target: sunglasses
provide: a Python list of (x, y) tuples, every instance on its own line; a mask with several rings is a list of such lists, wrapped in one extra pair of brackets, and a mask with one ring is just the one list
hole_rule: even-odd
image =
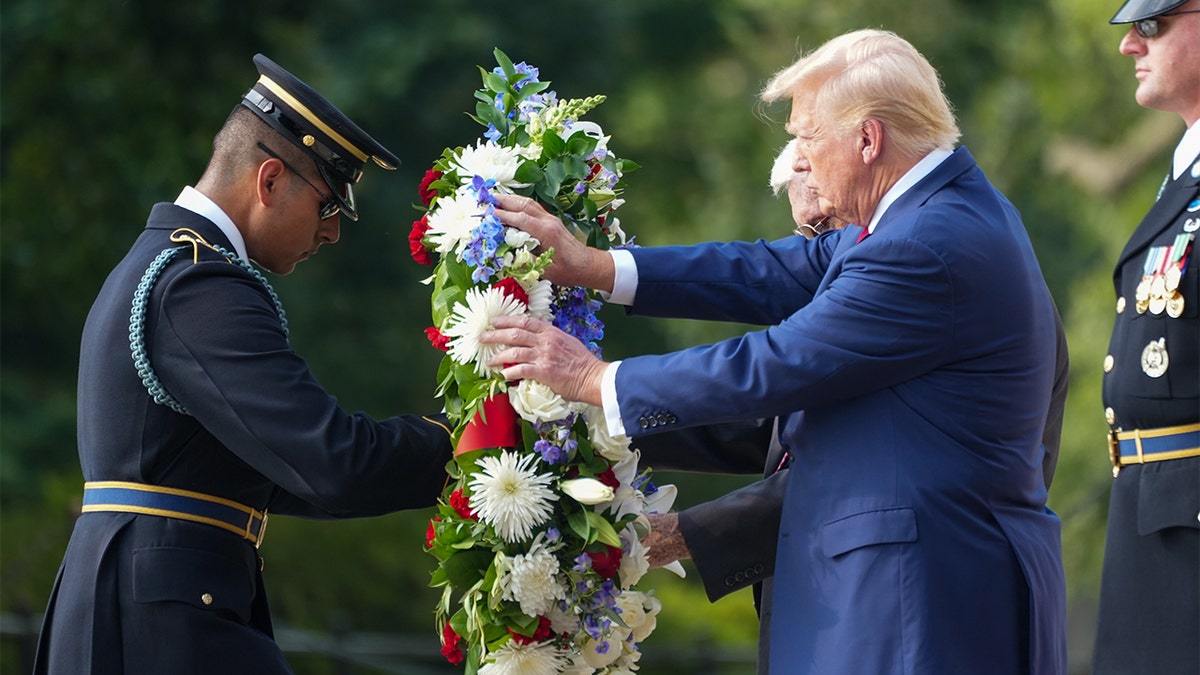
[(1157, 37), (1160, 33), (1159, 19), (1163, 17), (1169, 17), (1192, 13), (1200, 13), (1200, 10), (1185, 10), (1183, 11), (1161, 14), (1154, 17), (1133, 22), (1133, 28), (1138, 35), (1143, 38), (1150, 38)]
[(318, 215), (321, 220), (326, 220), (338, 214), (341, 209), (340, 203), (333, 197), (328, 195), (318, 188), (294, 167), (284, 159), (261, 142), (257, 142), (257, 147), (263, 151), (271, 157), (277, 159), (282, 162), (285, 167), (312, 188), (319, 196), (322, 200)]

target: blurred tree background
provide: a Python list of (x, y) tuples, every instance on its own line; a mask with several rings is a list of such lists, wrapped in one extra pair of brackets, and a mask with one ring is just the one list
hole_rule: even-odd
[[(1106, 23), (1119, 4), (1112, 0), (922, 0), (902, 4), (857, 0), (610, 0), (605, 3), (354, 0), (167, 3), (146, 1), (5, 0), (0, 27), (0, 515), (0, 612), (35, 617), (43, 610), (82, 492), (74, 438), (78, 338), (88, 308), (104, 277), (140, 231), (152, 203), (171, 200), (204, 170), (213, 134), (256, 76), (250, 56), (261, 51), (313, 85), (404, 160), (398, 172), (369, 171), (359, 190), (361, 222), (344, 222), (342, 242), (304, 265), (299, 274), (273, 280), (288, 312), (294, 346), (346, 408), (379, 415), (430, 410), (439, 354), (427, 346), (428, 289), (417, 282), (429, 271), (408, 259), (407, 242), (420, 175), (445, 147), (471, 143), (481, 130), (467, 118), (480, 67), (492, 68), (492, 47), (538, 67), (562, 98), (607, 93), (609, 100), (588, 116), (611, 133), (614, 151), (643, 165), (631, 178), (621, 222), (642, 245), (783, 236), (792, 230), (787, 207), (766, 188), (770, 163), (785, 140), (786, 107), (762, 108), (755, 95), (772, 73), (830, 37), (860, 27), (887, 27), (912, 41), (940, 71), (964, 132), (962, 138), (991, 179), (1020, 208), (1067, 326), (1073, 365), (1061, 459), (1049, 501), (1062, 518), (1070, 601), (1072, 671), (1087, 671), (1109, 483), (1098, 382), (1114, 310), (1110, 271), (1122, 244), (1150, 204), (1182, 126), (1177, 117), (1138, 108), (1131, 62), (1115, 49), (1123, 31)], [(440, 665), (431, 612), (437, 594), (426, 586), (434, 560), (421, 551), (428, 512), (412, 512), (363, 521), (320, 523), (277, 518), (263, 551), (271, 602), (283, 639), (300, 631), (409, 635), (428, 661), (377, 658), (375, 669), (306, 654), (312, 641), (288, 639), (297, 672), (454, 672)], [(647, 578), (665, 602), (658, 630), (644, 645), (643, 672), (751, 673), (756, 624), (748, 591), (709, 605), (694, 574), (682, 582), (661, 571)], [(610, 358), (675, 349), (736, 334), (746, 327), (627, 318), (608, 308), (605, 352)], [(750, 478), (660, 474), (659, 481), (681, 485), (680, 507), (690, 505), (742, 484)], [(7, 638), (0, 645), (0, 671), (20, 668), (23, 643)]]

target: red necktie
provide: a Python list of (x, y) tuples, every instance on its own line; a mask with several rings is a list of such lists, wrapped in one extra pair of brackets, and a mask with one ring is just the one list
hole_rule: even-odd
[(864, 228), (858, 237), (855, 243), (859, 243), (867, 237), (869, 233), (869, 229)]

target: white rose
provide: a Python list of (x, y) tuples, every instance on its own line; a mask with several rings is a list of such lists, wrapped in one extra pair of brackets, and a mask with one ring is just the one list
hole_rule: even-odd
[(609, 502), (614, 498), (614, 492), (611, 487), (594, 478), (588, 477), (571, 479), (560, 481), (560, 490), (581, 504), (588, 505), (595, 505)]
[(599, 406), (589, 406), (585, 412), (590, 439), (594, 448), (605, 458), (618, 463), (629, 455), (630, 439), (624, 435), (614, 437), (609, 434), (603, 411)]
[(626, 591), (619, 595), (616, 601), (616, 606), (620, 611), (620, 618), (631, 631), (635, 631), (646, 621), (646, 614), (644, 606), (645, 596), (642, 592)]
[(545, 385), (534, 380), (524, 379), (514, 388), (509, 389), (509, 397), (514, 410), (524, 419), (532, 423), (557, 421), (566, 417), (572, 412), (572, 408), (568, 402)]
[(604, 668), (617, 661), (623, 654), (623, 644), (625, 639), (629, 634), (628, 630), (614, 624), (610, 634), (606, 640), (608, 644), (607, 649), (603, 654), (597, 652), (596, 647), (601, 645), (601, 642), (588, 638), (580, 648), (581, 655), (588, 665), (597, 669)]

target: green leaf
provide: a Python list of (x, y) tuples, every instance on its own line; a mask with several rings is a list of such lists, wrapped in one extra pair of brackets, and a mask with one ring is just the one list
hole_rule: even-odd
[(488, 103), (479, 102), (476, 106), (476, 114), (485, 126), (489, 124), (493, 126), (503, 134), (507, 133), (508, 127), (508, 120), (505, 112)]
[(499, 94), (506, 93), (511, 89), (507, 78), (496, 74), (490, 71), (483, 71), (482, 79), (485, 88), (490, 91)]
[(542, 82), (532, 82), (525, 84), (517, 94), (517, 101), (518, 103), (530, 97), (547, 89), (551, 83), (547, 81)]
[(608, 545), (616, 547), (621, 547), (621, 542), (617, 533), (611, 524), (601, 515), (590, 510), (584, 510), (588, 525), (595, 531), (596, 535), (595, 540)]
[(595, 541), (595, 535), (589, 526), (589, 522), (585, 511), (581, 509), (572, 512), (568, 514), (568, 523), (572, 531), (583, 541), (585, 546)]
[(523, 183), (536, 183), (542, 179), (544, 173), (536, 161), (528, 160), (520, 164), (514, 176), (515, 181)]
[(452, 585), (459, 588), (463, 588), (475, 584), (483, 579), (487, 569), (491, 566), (494, 556), (491, 551), (481, 550), (468, 550), (456, 553), (442, 563), (441, 567), (445, 570), (447, 577)]
[(494, 48), (493, 55), (497, 63), (505, 74), (508, 75), (515, 73), (515, 68), (510, 58), (502, 51), (498, 48)]

